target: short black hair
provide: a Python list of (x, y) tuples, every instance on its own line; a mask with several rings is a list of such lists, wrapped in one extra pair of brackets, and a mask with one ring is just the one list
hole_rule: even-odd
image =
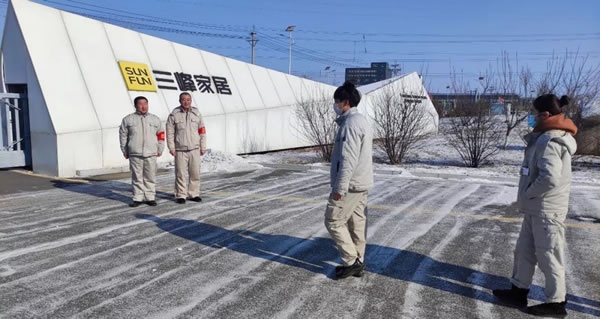
[(188, 92), (183, 92), (179, 95), (179, 99), (180, 101), (182, 97), (186, 95), (191, 97), (191, 94)]
[(142, 96), (137, 96), (134, 100), (134, 106), (137, 106), (138, 101), (142, 100), (146, 100), (144, 101), (148, 102), (148, 99), (146, 97)]
[(568, 96), (564, 95), (559, 99), (556, 95), (552, 94), (546, 94), (538, 97), (534, 100), (533, 105), (535, 109), (539, 112), (548, 112), (552, 115), (562, 114), (562, 107), (568, 105), (570, 101)]
[(351, 107), (357, 107), (361, 99), (361, 96), (359, 92), (356, 88), (354, 84), (348, 81), (346, 81), (342, 86), (338, 87), (334, 93), (334, 99), (339, 101), (348, 100)]

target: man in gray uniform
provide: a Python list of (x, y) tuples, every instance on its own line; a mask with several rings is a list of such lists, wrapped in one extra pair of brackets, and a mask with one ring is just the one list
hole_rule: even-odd
[(133, 202), (128, 206), (136, 207), (145, 201), (149, 206), (156, 206), (155, 193), (157, 158), (163, 153), (165, 135), (159, 118), (155, 115), (148, 113), (148, 101), (144, 96), (139, 96), (134, 99), (136, 112), (128, 115), (123, 119), (119, 130), (120, 146), (124, 157), (129, 160), (132, 177), (133, 195)]
[[(167, 145), (171, 155), (175, 157), (175, 173), (176, 177), (175, 186), (175, 197), (177, 203), (182, 204), (186, 203), (186, 197), (195, 202), (201, 202), (200, 191), (200, 173), (201, 155), (206, 154), (206, 131), (202, 116), (198, 109), (191, 106), (192, 101), (189, 93), (185, 92), (180, 94), (179, 100), (180, 106), (174, 109), (168, 118), (166, 127)], [(186, 176), (189, 175), (189, 188)]]
[(331, 162), (331, 191), (325, 213), (325, 225), (334, 241), (343, 261), (343, 265), (336, 268), (336, 278), (339, 279), (351, 276), (359, 277), (363, 274), (366, 242), (367, 204), (368, 191), (373, 185), (372, 148), (372, 133), (371, 128), (366, 118), (358, 112), (357, 107), (360, 100), (360, 94), (352, 83), (347, 82), (335, 91), (333, 109), (338, 115), (336, 122), (339, 126), (335, 139)]

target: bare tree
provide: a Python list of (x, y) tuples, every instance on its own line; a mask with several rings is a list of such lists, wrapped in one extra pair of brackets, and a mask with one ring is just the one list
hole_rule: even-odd
[(297, 119), (298, 126), (296, 129), (302, 137), (312, 144), (318, 147), (319, 156), (326, 161), (330, 163), (333, 147), (333, 143), (335, 136), (336, 129), (335, 118), (335, 114), (332, 108), (332, 95), (322, 91), (300, 98), (297, 103), (294, 113)]
[(478, 167), (499, 152), (498, 144), (501, 138), (501, 124), (496, 117), (490, 115), (489, 108), (482, 102), (474, 102), (470, 100), (458, 101), (457, 111), (459, 116), (448, 119), (450, 122), (448, 135), (450, 144), (459, 154), (466, 166), (471, 167)]
[(375, 126), (375, 131), (376, 145), (382, 149), (386, 154), (391, 164), (398, 164), (402, 162), (408, 152), (419, 146), (420, 142), (426, 138), (433, 122), (433, 115), (428, 112), (422, 103), (425, 97), (426, 92), (422, 89), (418, 90), (411, 90), (399, 80), (390, 83), (383, 87), (381, 92), (373, 96), (371, 102), (373, 105), (373, 119)]
[(538, 81), (537, 86), (537, 95), (541, 95), (555, 92), (561, 83), (561, 79), (564, 75), (567, 61), (567, 56), (563, 57), (556, 56), (554, 53), (551, 57), (546, 63), (546, 70), (541, 76)]
[(532, 79), (532, 72), (528, 67), (524, 67), (518, 75), (514, 70), (518, 68), (518, 58), (515, 54), (515, 62), (517, 66), (514, 67), (509, 55), (506, 51), (502, 51), (501, 62), (499, 67), (498, 78), (499, 88), (498, 92), (503, 94), (506, 97), (515, 97), (505, 104), (505, 133), (503, 147), (505, 150), (507, 148), (510, 135), (514, 128), (526, 119), (530, 108), (530, 100), (528, 94)]
[(590, 107), (592, 101), (596, 100), (600, 95), (600, 65), (590, 65), (588, 56), (581, 57), (578, 51), (572, 54), (566, 67), (567, 70), (561, 80), (566, 94), (572, 99), (567, 111), (568, 116), (573, 119), (578, 127), (581, 127), (586, 108)]

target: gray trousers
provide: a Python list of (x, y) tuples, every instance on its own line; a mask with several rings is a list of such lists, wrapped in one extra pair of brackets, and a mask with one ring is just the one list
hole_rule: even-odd
[[(175, 198), (183, 198), (190, 197), (188, 198), (198, 197), (200, 194), (200, 173), (201, 157), (199, 149), (188, 151), (176, 151), (175, 162)], [(188, 176), (189, 178), (189, 186), (188, 183)]]
[(146, 157), (136, 156), (129, 156), (130, 170), (132, 175), (133, 197), (133, 201), (148, 201), (155, 200), (155, 193), (157, 162), (157, 157), (155, 156)]
[(364, 262), (365, 249), (366, 245), (367, 207), (367, 202), (368, 192), (349, 192), (338, 201), (334, 201), (330, 195), (325, 212), (325, 225), (336, 245), (345, 266), (349, 266), (353, 264), (357, 258)]
[(565, 237), (565, 227), (562, 220), (525, 215), (514, 253), (514, 259), (513, 272), (511, 281), (516, 287), (528, 289), (532, 282), (536, 264), (538, 265), (545, 277), (545, 296), (546, 302), (565, 302), (566, 294), (564, 259)]

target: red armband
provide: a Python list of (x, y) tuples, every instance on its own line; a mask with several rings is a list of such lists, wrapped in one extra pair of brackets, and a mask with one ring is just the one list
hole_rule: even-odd
[(201, 126), (198, 130), (198, 134), (203, 135), (201, 134), (206, 134), (206, 130), (204, 126), (202, 128)]
[(161, 131), (156, 134), (158, 141), (165, 141), (165, 132), (163, 131)]

